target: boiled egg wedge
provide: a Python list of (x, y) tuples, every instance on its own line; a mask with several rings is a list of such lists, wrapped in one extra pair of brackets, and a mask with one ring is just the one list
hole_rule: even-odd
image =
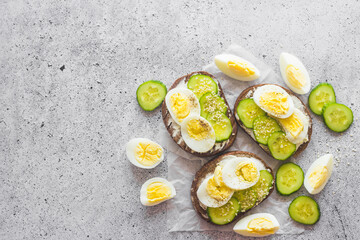
[(215, 132), (211, 124), (204, 118), (200, 116), (196, 115), (189, 115), (181, 124), (181, 134), (184, 140), (188, 147), (197, 152), (201, 153), (206, 152), (212, 149), (215, 144)]
[(307, 140), (308, 140), (308, 129), (310, 122), (309, 118), (301, 111), (299, 109), (295, 108), (293, 113), (290, 117), (286, 118), (279, 118), (277, 119), (280, 124), (284, 130), (286, 134), (286, 138), (291, 142), (295, 144), (301, 144)]
[(129, 141), (126, 145), (126, 153), (127, 157), (132, 164), (138, 167), (146, 169), (150, 169), (155, 167), (163, 161), (164, 157), (164, 151), (162, 147), (158, 144), (150, 139), (144, 138), (134, 138)]
[(143, 205), (148, 206), (153, 206), (161, 203), (172, 198), (176, 195), (176, 191), (172, 183), (163, 178), (157, 177), (147, 180), (142, 186), (140, 192), (140, 200)]
[(270, 115), (279, 118), (288, 118), (293, 114), (294, 110), (294, 104), (291, 96), (282, 88), (278, 86), (272, 85), (263, 85), (265, 86), (258, 87), (253, 94), (253, 98), (255, 102), (259, 107)]
[(230, 54), (223, 54), (215, 56), (214, 61), (217, 67), (226, 75), (237, 80), (244, 81), (252, 81), (258, 79), (260, 76), (260, 72), (253, 64), (246, 60), (240, 57)]
[(280, 54), (279, 64), (280, 62), (280, 71), (283, 79), (287, 86), (294, 92), (298, 94), (305, 94), (309, 92), (310, 90), (311, 85), (310, 78), (308, 72), (302, 62), (295, 56), (285, 52), (284, 52)]
[(307, 190), (310, 194), (316, 194), (320, 192), (324, 188), (330, 177), (332, 173), (333, 169), (333, 155), (331, 154), (326, 154), (319, 158), (315, 161), (312, 163), (305, 176), (304, 181), (304, 185)]
[(253, 158), (239, 157), (238, 158), (230, 159), (224, 166), (222, 170), (222, 179), (226, 186), (232, 189), (237, 190), (241, 190), (249, 188), (256, 184), (258, 182), (260, 175), (260, 170), (263, 170), (263, 165)]
[(181, 124), (185, 118), (186, 118), (190, 115), (200, 115), (200, 105), (198, 100), (194, 93), (190, 90), (185, 88), (182, 88), (178, 87), (180, 88), (175, 88), (169, 91), (166, 96), (165, 98), (165, 102), (171, 116), (177, 124)]
[(256, 213), (243, 218), (238, 221), (235, 225), (233, 229), (235, 232), (243, 236), (254, 237), (262, 237), (274, 234), (275, 233), (279, 230), (280, 226), (279, 222), (278, 221), (274, 215), (267, 213)]

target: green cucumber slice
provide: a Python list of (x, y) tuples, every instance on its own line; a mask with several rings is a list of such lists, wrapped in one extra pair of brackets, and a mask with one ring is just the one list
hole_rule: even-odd
[(268, 142), (268, 146), (271, 153), (274, 158), (278, 160), (285, 160), (289, 158), (296, 150), (296, 145), (290, 142), (286, 137), (285, 133), (281, 132), (275, 132), (270, 135)]
[(252, 208), (255, 204), (257, 200), (257, 195), (255, 191), (251, 188), (249, 188), (247, 189), (234, 192), (233, 198), (234, 197), (238, 200), (240, 208), (240, 212), (244, 212)]
[(206, 93), (201, 97), (199, 101), (201, 109), (201, 116), (205, 118), (206, 118), (209, 113), (220, 112), (226, 114), (227, 110), (227, 106), (224, 99), (222, 98), (218, 95), (212, 92), (207, 92), (209, 93)]
[(353, 121), (353, 114), (352, 110), (348, 107), (342, 104), (336, 103), (330, 103), (324, 106), (323, 116), (325, 123), (330, 130), (337, 132), (342, 132), (348, 129), (352, 123)]
[(262, 144), (267, 145), (268, 145), (268, 140), (270, 135), (275, 132), (280, 131), (281, 131), (281, 129), (278, 123), (273, 118), (266, 116), (259, 116), (254, 120), (253, 131), (256, 141)]
[(244, 99), (240, 101), (237, 107), (237, 112), (238, 116), (243, 124), (248, 128), (253, 128), (253, 124), (255, 119), (260, 116), (262, 116), (266, 114), (261, 108), (257, 106), (253, 99)]
[(138, 88), (136, 94), (138, 103), (143, 110), (147, 111), (151, 111), (158, 107), (162, 102), (166, 96), (167, 90), (166, 86), (161, 82), (156, 80), (152, 80), (142, 83)]
[(276, 176), (276, 188), (278, 192), (282, 195), (289, 195), (299, 190), (303, 183), (304, 179), (304, 173), (300, 166), (296, 164), (292, 163), (288, 163), (282, 164), (277, 171)]
[(270, 190), (273, 186), (273, 177), (271, 173), (269, 171), (265, 170), (261, 170), (260, 173), (260, 177), (258, 182), (253, 186), (251, 188), (256, 194), (257, 198), (257, 202), (258, 200), (259, 202), (266, 198), (267, 195), (269, 194)]
[(226, 204), (222, 206), (217, 208), (213, 208), (209, 207), (207, 209), (207, 213), (209, 217), (211, 222), (218, 225), (223, 225), (231, 222), (236, 216), (239, 211), (240, 207), (238, 200), (236, 198), (232, 197)]
[(196, 75), (191, 76), (187, 84), (188, 89), (192, 90), (199, 100), (202, 96), (202, 95), (208, 92), (212, 92), (216, 94), (218, 93), (218, 86), (216, 82), (209, 76), (200, 74), (196, 74)]
[(323, 108), (327, 103), (336, 102), (336, 98), (334, 90), (332, 86), (328, 83), (321, 83), (315, 87), (311, 92), (308, 99), (310, 109), (315, 113), (315, 114), (320, 115), (322, 114)]
[(209, 113), (206, 118), (212, 126), (214, 128), (215, 134), (216, 142), (221, 142), (226, 140), (230, 138), (233, 128), (232, 130), (232, 125), (230, 119), (224, 114), (220, 112), (217, 112), (213, 113)]
[(303, 224), (310, 225), (314, 224), (319, 220), (320, 216), (320, 209), (316, 201), (310, 197), (308, 196), (299, 196), (293, 200), (289, 206), (288, 211), (291, 218), (296, 221)]

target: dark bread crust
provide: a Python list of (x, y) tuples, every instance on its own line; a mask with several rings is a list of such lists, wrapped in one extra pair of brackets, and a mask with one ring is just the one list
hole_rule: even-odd
[[(180, 130), (174, 137), (173, 135), (175, 130), (172, 124), (171, 120), (171, 116), (166, 106), (166, 102), (163, 100), (162, 107), (162, 115), (163, 121), (170, 135), (177, 144), (184, 150), (194, 155), (201, 157), (206, 157), (213, 156), (228, 149), (234, 142), (236, 138), (237, 132), (237, 126), (234, 114), (232, 113), (231, 108), (228, 103), (226, 99), (223, 90), (218, 80), (218, 89), (219, 94), (224, 100), (228, 108), (226, 115), (230, 119), (233, 129), (230, 137), (227, 141), (226, 144), (222, 144), (222, 145), (219, 149), (215, 149), (218, 143), (216, 143), (214, 147), (210, 150), (208, 152), (202, 153), (197, 152), (188, 147), (182, 138)], [(181, 77), (177, 79), (169, 89), (170, 90), (176, 87), (181, 81), (185, 81), (187, 83), (191, 76), (197, 74), (201, 74), (209, 76), (214, 79), (216, 79), (214, 76), (207, 72), (203, 71), (199, 71), (197, 72), (193, 72), (187, 75)]]
[(240, 217), (250, 210), (258, 205), (265, 200), (270, 196), (274, 189), (275, 178), (273, 170), (266, 164), (266, 162), (256, 155), (252, 153), (248, 152), (240, 151), (232, 151), (223, 154), (217, 157), (203, 165), (200, 170), (197, 171), (193, 180), (190, 193), (191, 193), (191, 198), (192, 204), (196, 212), (205, 220), (213, 224), (210, 220), (206, 210), (201, 207), (200, 202), (197, 196), (197, 191), (200, 185), (209, 173), (213, 173), (218, 163), (226, 157), (228, 156), (245, 157), (250, 157), (255, 158), (261, 161), (264, 165), (267, 170), (272, 174), (273, 178), (273, 183), (268, 195), (261, 201), (256, 203), (254, 207), (244, 212), (239, 212), (232, 222), (236, 221)]
[(309, 120), (308, 137), (308, 141), (302, 143), (294, 153), (292, 156), (298, 156), (301, 152), (305, 150), (309, 143), (311, 139), (312, 133), (312, 119), (309, 111), (305, 104), (292, 92), (289, 90), (279, 85), (275, 84), (259, 84), (250, 87), (242, 91), (237, 99), (235, 103), (234, 109), (234, 113), (236, 120), (239, 125), (244, 131), (247, 134), (268, 154), (272, 156), (270, 151), (268, 147), (264, 145), (259, 143), (247, 132), (248, 128), (242, 123), (238, 116), (236, 112), (237, 107), (241, 100), (248, 98), (253, 96), (248, 96), (246, 95), (250, 92), (248, 91), (254, 91), (259, 87), (266, 85), (274, 85), (280, 87), (286, 91), (290, 96), (295, 97), (301, 102), (305, 111), (305, 114), (308, 116)]

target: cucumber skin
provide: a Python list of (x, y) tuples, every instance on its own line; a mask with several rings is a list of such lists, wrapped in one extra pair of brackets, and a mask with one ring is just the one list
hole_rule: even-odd
[[(271, 151), (270, 152), (272, 157), (277, 160), (282, 161), (284, 161), (290, 158), (296, 151), (296, 145), (295, 148), (293, 152), (285, 159), (281, 159), (277, 158), (274, 156), (273, 155)], [(285, 134), (284, 132), (280, 131), (279, 132)], [(275, 133), (271, 133), (273, 134), (277, 133), (277, 132), (273, 132)], [(269, 149), (270, 151), (270, 146)]]
[[(314, 92), (319, 88), (323, 86), (327, 86), (331, 88), (334, 95), (334, 100), (336, 103), (336, 95), (334, 90), (331, 84), (324, 82), (326, 83), (322, 83), (318, 84), (315, 88), (313, 88), (309, 95), (308, 99), (308, 103), (309, 107), (314, 114), (321, 116), (323, 114), (324, 108), (326, 104), (323, 107), (320, 113), (315, 113), (315, 112), (311, 106), (310, 102), (310, 98), (313, 93)], [(331, 103), (333, 103), (332, 101)]]
[[(279, 194), (284, 196), (288, 196), (296, 192), (302, 187), (304, 180), (304, 173), (301, 167), (298, 165), (294, 163), (288, 162), (289, 163), (285, 163), (281, 165), (278, 169), (276, 173), (275, 180), (276, 189)], [(302, 173), (302, 183), (299, 188), (292, 192), (288, 194), (285, 194), (281, 192), (282, 191), (278, 189), (277, 179), (278, 175), (279, 168), (280, 169), (283, 165), (287, 165), (285, 164), (291, 164), (295, 165), (299, 167)]]
[[(335, 132), (340, 133), (346, 131), (348, 129), (349, 129), (353, 122), (353, 113), (351, 109), (345, 105), (344, 104), (340, 104), (335, 102), (330, 102), (332, 103), (329, 103), (325, 105), (324, 105), (322, 113), (322, 116), (324, 120), (326, 126), (331, 130)], [(328, 122), (327, 122), (325, 117), (324, 116), (324, 115), (326, 108), (334, 104), (338, 104), (343, 106), (349, 109), (351, 113), (351, 122), (348, 127), (344, 130), (340, 131), (335, 130), (330, 128)]]
[[(152, 111), (161, 105), (161, 104), (165, 98), (167, 92), (167, 88), (165, 84), (160, 81), (156, 80), (150, 80), (148, 81), (147, 81), (141, 84), (137, 89), (136, 94), (136, 98), (139, 105), (144, 111), (148, 111), (148, 112)], [(144, 109), (142, 105), (141, 105), (139, 101), (138, 92), (141, 86), (147, 83), (150, 83), (148, 82), (157, 83), (161, 85), (165, 88), (165, 95), (162, 101), (155, 107), (151, 109)]]
[[(308, 196), (303, 195), (296, 197), (290, 204), (288, 210), (289, 215), (291, 218), (292, 219), (297, 222), (305, 225), (313, 225), (317, 223), (320, 219), (321, 215), (321, 213), (318, 203), (312, 198)], [(317, 220), (313, 223), (306, 223), (300, 222), (296, 220), (293, 218), (291, 213), (290, 212), (290, 207), (293, 202), (299, 198), (301, 197), (306, 197), (311, 199), (315, 202), (319, 215)]]

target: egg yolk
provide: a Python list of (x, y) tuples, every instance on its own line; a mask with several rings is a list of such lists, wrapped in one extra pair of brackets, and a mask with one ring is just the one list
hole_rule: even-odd
[[(206, 189), (206, 190), (209, 195), (209, 196), (218, 201), (222, 201), (226, 199), (231, 195), (233, 191), (229, 188), (223, 183), (221, 175), (222, 175), (222, 171), (221, 167), (218, 166), (215, 170), (214, 177), (210, 178), (207, 184)], [(216, 169), (218, 169), (218, 170), (216, 173)], [(219, 171), (218, 167), (219, 168), (221, 169)]]
[(235, 170), (236, 175), (240, 178), (241, 181), (253, 182), (257, 180), (258, 172), (256, 166), (252, 163), (251, 163), (242, 162), (238, 164)]
[(149, 185), (147, 188), (147, 198), (149, 202), (153, 203), (161, 201), (167, 199), (171, 197), (171, 191), (170, 187), (165, 184), (161, 182), (154, 182), (150, 184)]
[(209, 134), (211, 130), (209, 124), (198, 119), (191, 119), (187, 124), (187, 129), (189, 136), (193, 139), (198, 140), (202, 140), (208, 137)]
[(301, 133), (304, 128), (303, 122), (298, 115), (299, 114), (293, 113), (290, 117), (283, 119), (277, 119), (285, 130), (287, 130), (295, 139)]
[(315, 189), (319, 187), (325, 182), (328, 175), (328, 170), (326, 166), (317, 166), (312, 172), (309, 177), (309, 184)]
[(236, 74), (240, 76), (247, 77), (247, 76), (251, 76), (255, 74), (255, 70), (254, 68), (249, 66), (248, 64), (244, 62), (240, 62), (228, 61), (228, 68)]
[(260, 98), (260, 103), (263, 107), (264, 108), (273, 113), (280, 114), (285, 114), (288, 112), (289, 108), (288, 98), (289, 97), (284, 94), (277, 92), (265, 92)]
[(185, 95), (180, 93), (176, 93), (172, 95), (171, 95), (170, 99), (171, 103), (171, 108), (174, 114), (179, 121), (180, 122), (181, 122), (189, 115), (190, 111), (190, 103), (189, 98)]
[(286, 74), (287, 78), (291, 85), (297, 88), (301, 88), (305, 86), (306, 82), (305, 76), (304, 75), (300, 69), (292, 65), (288, 65), (286, 69)]
[(135, 153), (135, 158), (141, 165), (146, 166), (151, 166), (153, 165), (160, 160), (161, 157), (163, 152), (160, 146), (156, 144), (150, 143), (139, 143), (136, 148)]
[(272, 221), (266, 218), (260, 217), (261, 218), (256, 218), (251, 220), (248, 225), (248, 231), (260, 234), (271, 234), (275, 233), (275, 229), (276, 230)]

